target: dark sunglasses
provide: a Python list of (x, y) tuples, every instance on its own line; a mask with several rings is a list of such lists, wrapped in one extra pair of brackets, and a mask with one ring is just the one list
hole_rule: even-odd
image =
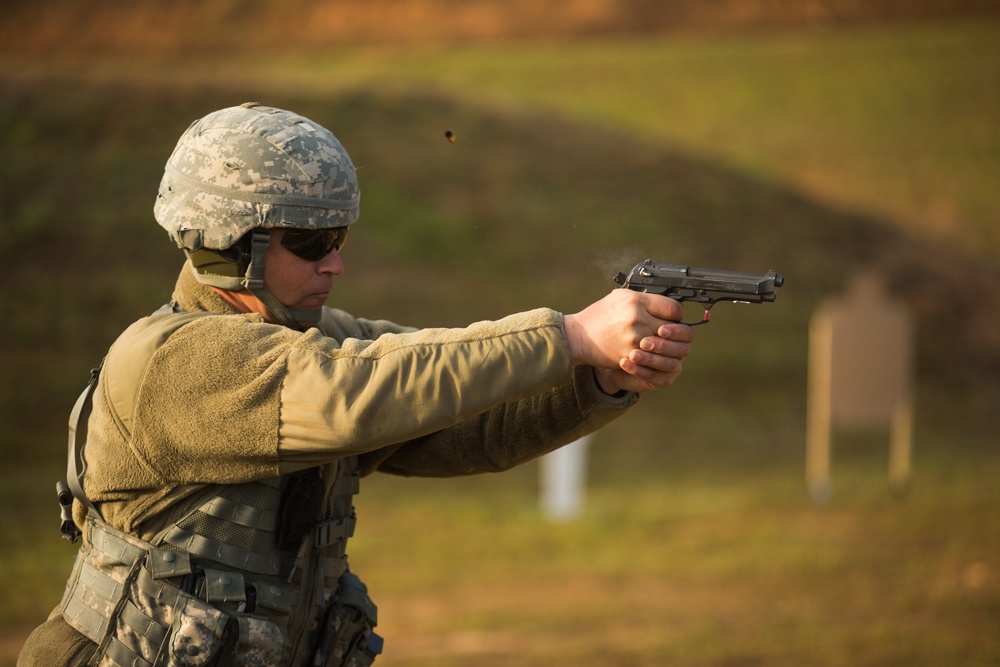
[(348, 227), (340, 227), (336, 228), (312, 229), (303, 229), (293, 228), (285, 229), (281, 242), (282, 246), (297, 256), (308, 261), (318, 261), (324, 258), (334, 249), (339, 251), (345, 242), (348, 232)]

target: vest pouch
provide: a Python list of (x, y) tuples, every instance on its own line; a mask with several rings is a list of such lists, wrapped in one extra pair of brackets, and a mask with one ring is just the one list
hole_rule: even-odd
[(377, 622), (377, 609), (369, 597), (365, 586), (356, 575), (348, 571), (340, 576), (336, 595), (327, 610), (321, 634), (317, 642), (311, 667), (366, 667), (374, 662), (376, 656), (381, 653), (383, 639), (372, 631)]
[(285, 549), (298, 547), (304, 537), (312, 530), (325, 495), (325, 484), (316, 468), (290, 474), (282, 494), (278, 511), (276, 541), (279, 548)]
[(291, 654), (285, 630), (278, 625), (263, 617), (252, 615), (242, 615), (238, 617), (239, 635), (235, 651), (235, 659), (234, 664), (239, 667), (272, 667), (285, 664)]
[(178, 606), (175, 610), (172, 624), (165, 648), (168, 667), (210, 667), (216, 665), (224, 653), (224, 649), (235, 639), (228, 629), (230, 616), (221, 610), (198, 599), (185, 595), (178, 598)]
[(368, 626), (357, 636), (348, 649), (345, 659), (339, 663), (340, 667), (370, 667), (374, 662), (376, 658), (382, 651), (383, 639)]

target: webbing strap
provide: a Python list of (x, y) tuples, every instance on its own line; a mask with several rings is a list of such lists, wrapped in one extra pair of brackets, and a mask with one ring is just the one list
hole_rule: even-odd
[(109, 625), (111, 613), (124, 590), (122, 585), (84, 562), (80, 562), (80, 571), (78, 580), (69, 599), (63, 609), (63, 615), (71, 625), (97, 644), (106, 634)]
[[(97, 644), (103, 644), (106, 657), (122, 667), (151, 667), (151, 664), (113, 636), (108, 636), (115, 610), (119, 610), (117, 620), (132, 629), (136, 634), (145, 638), (154, 646), (159, 647), (166, 637), (168, 629), (147, 616), (126, 598), (125, 587), (84, 562), (80, 575), (79, 584), (62, 612), (72, 626)], [(168, 602), (170, 596), (156, 595), (161, 591), (166, 592), (169, 587), (157, 585), (146, 573), (144, 591), (159, 603), (173, 606), (176, 602), (176, 595)], [(144, 569), (138, 569), (137, 583), (143, 579)]]
[(79, 596), (82, 601), (96, 608), (96, 605), (102, 605), (108, 602), (113, 606), (123, 594), (124, 590), (123, 584), (85, 562), (84, 561), (80, 576), (80, 583), (84, 590), (83, 594)]
[(161, 606), (173, 608), (177, 606), (178, 600), (182, 594), (181, 590), (174, 586), (157, 581), (152, 576), (144, 567), (139, 572), (135, 581), (137, 588), (146, 596), (157, 601)]
[[(125, 596), (128, 577), (122, 575), (126, 567), (133, 569), (143, 555), (143, 550), (108, 532), (103, 523), (97, 520), (91, 520), (91, 549), (89, 554), (82, 549), (78, 554), (71, 581), (76, 580), (63, 611), (64, 616), (72, 626), (96, 643), (100, 643), (106, 636), (114, 611)], [(119, 573), (120, 581), (90, 563), (93, 558), (108, 565), (110, 569)]]
[(162, 539), (167, 543), (185, 550), (195, 556), (208, 559), (237, 569), (259, 574), (278, 575), (289, 570), (292, 564), (285, 558), (252, 552), (200, 535), (188, 530), (175, 526), (168, 531)]
[(325, 556), (322, 562), (323, 572), (323, 577), (334, 585), (339, 578), (347, 569), (347, 556), (343, 554)]
[(208, 503), (198, 508), (202, 512), (214, 517), (226, 520), (242, 526), (273, 533), (277, 522), (277, 513), (242, 504), (228, 499), (217, 496)]
[(91, 530), (91, 542), (93, 547), (113, 557), (122, 564), (131, 564), (141, 555), (145, 554), (147, 550), (117, 536), (110, 532), (110, 527), (106, 523), (90, 520)]
[(86, 473), (87, 466), (83, 450), (86, 443), (88, 422), (92, 407), (92, 399), (104, 360), (98, 366), (92, 369), (89, 383), (77, 400), (71, 412), (69, 420), (67, 476), (67, 483), (73, 496), (85, 504), (87, 508), (99, 516), (100, 514), (86, 495), (83, 489), (83, 478)]
[(65, 605), (63, 611), (64, 617), (70, 625), (96, 643), (105, 635), (109, 622), (107, 618), (97, 611), (83, 603), (79, 597), (72, 597)]
[(357, 467), (349, 471), (338, 474), (332, 487), (330, 493), (331, 496), (349, 496), (358, 495), (360, 488), (360, 480)]
[[(111, 638), (106, 647), (104, 657), (113, 660), (115, 664), (121, 667), (152, 667), (153, 663), (150, 662), (137, 655), (130, 649), (115, 638)], [(107, 664), (102, 661), (101, 665)]]
[(337, 518), (333, 518), (316, 524), (315, 529), (315, 542), (318, 547), (328, 547), (338, 543), (346, 542), (349, 537), (353, 536), (356, 523), (356, 519), (353, 515), (349, 517)]
[[(136, 558), (128, 570), (128, 572), (121, 585), (123, 591), (116, 599), (112, 600), (114, 604), (107, 616), (108, 622), (108, 630), (98, 643), (98, 648), (95, 655), (104, 655), (110, 645), (116, 641), (115, 632), (118, 618), (119, 618), (127, 600), (127, 593), (138, 572), (142, 569), (143, 556)], [(104, 608), (97, 611), (104, 611)]]
[(121, 613), (119, 619), (133, 630), (137, 634), (145, 638), (154, 646), (160, 646), (167, 635), (168, 629), (144, 613), (131, 601), (126, 601)]

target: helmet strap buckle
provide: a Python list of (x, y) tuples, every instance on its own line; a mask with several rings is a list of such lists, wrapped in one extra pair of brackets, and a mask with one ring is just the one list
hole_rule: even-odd
[(270, 229), (256, 229), (252, 231), (250, 246), (250, 261), (243, 284), (251, 293), (264, 288), (264, 260), (270, 240)]
[(265, 228), (259, 228), (252, 231), (250, 245), (250, 260), (244, 279), (240, 282), (250, 293), (257, 297), (275, 319), (279, 323), (294, 329), (302, 329), (315, 324), (312, 320), (318, 320), (318, 312), (308, 311), (299, 314), (304, 318), (300, 321), (298, 317), (275, 297), (264, 285), (264, 271), (265, 257), (271, 238), (270, 230)]

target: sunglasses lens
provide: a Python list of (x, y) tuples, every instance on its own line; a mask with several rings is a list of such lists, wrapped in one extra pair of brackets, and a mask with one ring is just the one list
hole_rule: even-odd
[(281, 242), (284, 247), (297, 256), (308, 261), (318, 261), (327, 256), (332, 250), (341, 248), (347, 236), (347, 227), (325, 229), (286, 229)]

